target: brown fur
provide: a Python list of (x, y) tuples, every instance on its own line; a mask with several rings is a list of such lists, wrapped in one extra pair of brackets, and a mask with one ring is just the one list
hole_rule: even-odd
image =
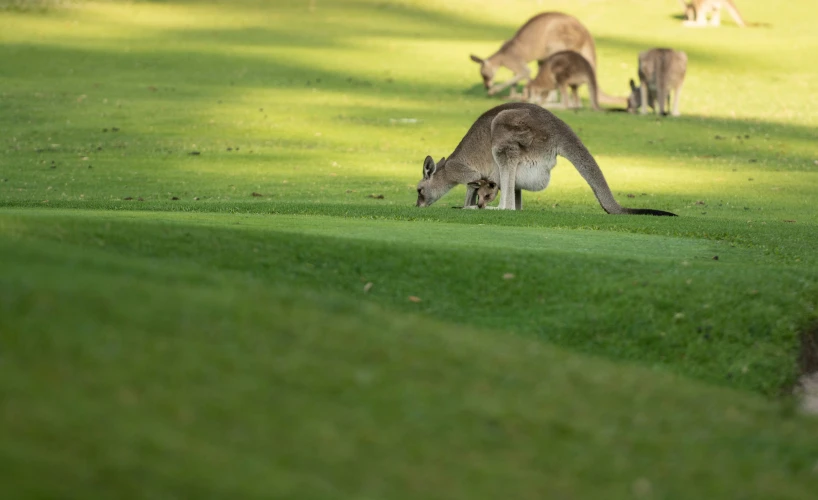
[(682, 22), (684, 26), (696, 26), (701, 27), (707, 25), (707, 18), (710, 17), (710, 26), (720, 26), (721, 22), (721, 9), (725, 8), (739, 27), (745, 27), (746, 25), (733, 0), (691, 0), (689, 3), (684, 0), (679, 0), (685, 10), (685, 14), (686, 20)]
[(550, 56), (546, 59), (539, 62), (539, 70), (537, 76), (527, 84), (524, 96), (531, 102), (541, 101), (543, 94), (555, 90), (559, 90), (562, 97), (562, 106), (566, 108), (571, 107), (568, 98), (568, 90), (570, 86), (574, 100), (574, 107), (582, 107), (576, 90), (580, 85), (587, 84), (589, 88), (589, 93), (593, 109), (599, 111), (598, 94), (598, 88), (594, 69), (582, 55), (573, 51), (561, 51)]
[[(485, 88), (493, 95), (518, 82), (530, 78), (530, 72), (527, 65), (529, 62), (543, 60), (554, 53), (565, 50), (574, 50), (586, 58), (594, 69), (596, 65), (596, 56), (594, 40), (589, 31), (575, 18), (567, 14), (556, 12), (545, 12), (531, 18), (519, 29), (511, 39), (505, 42), (497, 52), (485, 59), (472, 55), (471, 59), (479, 64)], [(512, 79), (501, 84), (493, 84), (494, 74), (501, 67), (505, 67), (516, 73)]]
[(422, 207), (431, 205), (458, 184), (468, 184), (464, 207), (473, 207), (475, 190), (470, 184), (484, 179), (499, 183), (501, 191), (500, 209), (520, 209), (522, 205), (521, 190), (539, 191), (546, 188), (550, 180), (550, 172), (556, 162), (557, 154), (567, 158), (590, 186), (603, 209), (610, 214), (676, 215), (668, 212), (648, 209), (634, 209), (622, 207), (615, 199), (598, 164), (579, 138), (567, 124), (547, 110), (537, 105), (528, 103), (507, 103), (490, 109), (477, 119), (450, 156), (436, 163), (429, 155), (425, 158), (422, 178), (417, 187), (418, 197), (416, 205)]
[(496, 183), (487, 179), (480, 179), (480, 180), (470, 184), (471, 188), (475, 189), (476, 197), (476, 204), (479, 209), (484, 209), (490, 203), (495, 200), (499, 190), (499, 184)]
[(628, 101), (628, 111), (634, 112), (638, 109), (641, 114), (647, 113), (647, 104), (656, 112), (666, 115), (665, 106), (669, 104), (671, 89), (674, 93), (673, 100), (672, 115), (676, 116), (680, 115), (678, 107), (680, 95), (686, 72), (687, 64), (687, 56), (685, 52), (666, 48), (654, 48), (640, 53), (638, 59), (639, 87), (635, 86), (634, 81), (630, 81), (632, 93)]

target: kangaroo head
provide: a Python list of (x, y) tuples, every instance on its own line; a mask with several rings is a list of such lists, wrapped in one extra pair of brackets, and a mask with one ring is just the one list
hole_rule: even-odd
[(430, 206), (448, 192), (453, 186), (445, 179), (443, 175), (435, 175), (438, 171), (445, 163), (446, 159), (442, 158), (436, 164), (431, 156), (427, 156), (424, 162), (423, 169), (423, 178), (418, 182), (417, 189), (418, 196), (416, 204), (417, 207), (423, 207)]
[(628, 98), (627, 107), (627, 111), (630, 113), (636, 113), (640, 106), (641, 100), (641, 86), (636, 86), (634, 80), (630, 79), (630, 84), (631, 92)]
[(499, 190), (499, 185), (495, 182), (485, 179), (481, 179), (478, 181), (469, 183), (469, 187), (476, 189), (477, 199), (477, 204), (479, 209), (483, 209), (491, 202), (495, 199)]
[(492, 65), (490, 61), (482, 59), (474, 55), (470, 55), (471, 60), (479, 64), (480, 64), (480, 72), (483, 79), (484, 85), (487, 90), (492, 86), (494, 76), (496, 72), (496, 68)]

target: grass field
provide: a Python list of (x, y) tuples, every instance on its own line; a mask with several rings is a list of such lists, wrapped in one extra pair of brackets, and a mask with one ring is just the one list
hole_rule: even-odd
[[(802, 414), (791, 390), (802, 372), (818, 369), (818, 215), (814, 207), (818, 184), (818, 69), (807, 63), (818, 48), (812, 20), (818, 10), (810, 0), (782, 3), (742, 0), (738, 5), (751, 28), (738, 29), (725, 13), (720, 29), (682, 29), (676, 0), (520, 1), (353, 0), (68, 2), (0, 0), (0, 483), (10, 498), (606, 498), (813, 498), (818, 488), (818, 420)], [(452, 210), (464, 198), (462, 186), (428, 209), (413, 207), (424, 156), (448, 156), (476, 117), (503, 100), (486, 96), (470, 53), (487, 57), (531, 15), (548, 9), (576, 15), (596, 37), (600, 85), (607, 93), (625, 95), (640, 49), (667, 45), (687, 51), (690, 63), (678, 118), (556, 110), (595, 154), (620, 204), (674, 211), (679, 218), (606, 216), (572, 165), (561, 158), (546, 192), (526, 193), (524, 212)]]

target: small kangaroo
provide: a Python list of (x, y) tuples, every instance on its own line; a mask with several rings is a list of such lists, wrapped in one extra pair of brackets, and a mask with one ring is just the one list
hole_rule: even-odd
[(745, 27), (746, 25), (733, 0), (693, 0), (689, 3), (685, 0), (679, 0), (685, 10), (685, 14), (686, 20), (682, 22), (684, 26), (706, 26), (708, 14), (710, 17), (710, 26), (720, 26), (721, 22), (721, 9), (725, 7), (738, 26)]
[[(495, 200), (499, 190), (499, 185), (496, 183), (487, 179), (481, 179), (473, 183), (469, 183), (469, 186), (476, 190), (476, 204), (479, 209), (484, 209), (490, 203)], [(517, 209), (521, 209), (521, 207), (517, 207)]]
[[(638, 107), (641, 114), (647, 113), (647, 104), (656, 112), (665, 115), (665, 105), (669, 107), (670, 91), (674, 92), (672, 111), (672, 116), (679, 116), (678, 104), (687, 66), (687, 56), (685, 52), (666, 48), (654, 48), (640, 53), (638, 57), (638, 70), (640, 86), (636, 86), (632, 78), (630, 82), (631, 94), (628, 100), (628, 112), (635, 113)], [(654, 104), (658, 101), (658, 107)]]
[(546, 109), (532, 103), (506, 103), (488, 110), (476, 120), (450, 156), (435, 163), (431, 156), (427, 156), (423, 165), (423, 177), (417, 185), (417, 207), (430, 206), (458, 184), (467, 184), (465, 208), (473, 207), (476, 193), (475, 183), (483, 179), (499, 184), (501, 191), (499, 209), (522, 209), (521, 190), (540, 191), (546, 188), (550, 180), (550, 173), (556, 163), (557, 154), (567, 158), (591, 187), (600, 205), (608, 214), (629, 214), (675, 216), (673, 213), (650, 209), (635, 209), (622, 207), (615, 199), (598, 164), (579, 138), (568, 125)]
[(537, 76), (527, 84), (523, 96), (530, 102), (541, 102), (543, 94), (555, 90), (559, 90), (562, 97), (562, 106), (566, 108), (572, 107), (569, 103), (567, 90), (570, 86), (574, 102), (574, 107), (582, 107), (577, 92), (578, 85), (588, 84), (592, 106), (594, 110), (599, 111), (598, 94), (598, 87), (594, 69), (582, 55), (573, 51), (562, 51), (551, 55), (546, 59), (539, 62), (539, 70)]
[[(532, 17), (519, 29), (511, 39), (503, 43), (500, 49), (488, 58), (483, 59), (475, 55), (470, 56), (473, 61), (479, 64), (482, 78), (489, 95), (493, 95), (524, 79), (530, 79), (530, 71), (527, 64), (532, 61), (544, 60), (551, 54), (565, 50), (574, 50), (587, 59), (592, 68), (596, 68), (596, 56), (594, 40), (590, 33), (575, 17), (559, 12), (545, 12)], [(501, 84), (494, 84), (494, 75), (499, 67), (505, 67), (516, 73), (513, 78)]]

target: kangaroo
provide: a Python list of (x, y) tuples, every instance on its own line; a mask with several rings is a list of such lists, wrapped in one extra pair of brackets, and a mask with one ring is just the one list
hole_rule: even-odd
[[(479, 209), (484, 209), (490, 203), (495, 200), (499, 190), (499, 184), (496, 183), (487, 179), (480, 179), (480, 180), (469, 184), (469, 186), (476, 190), (476, 204)], [(516, 208), (521, 209), (521, 206)]]
[[(656, 112), (665, 115), (665, 105), (669, 107), (670, 91), (674, 91), (673, 105), (671, 115), (679, 116), (678, 104), (687, 66), (687, 56), (685, 52), (666, 48), (654, 48), (640, 53), (638, 59), (638, 70), (640, 86), (636, 86), (632, 78), (630, 82), (631, 94), (628, 100), (628, 112), (635, 113), (638, 107), (641, 114), (647, 113), (647, 104)], [(654, 104), (658, 101), (658, 107)]]
[(579, 138), (568, 125), (546, 109), (531, 103), (506, 103), (488, 110), (476, 120), (450, 156), (435, 163), (431, 156), (427, 156), (423, 165), (423, 177), (417, 185), (417, 207), (430, 206), (458, 184), (467, 184), (465, 208), (473, 205), (476, 189), (470, 184), (484, 179), (498, 183), (501, 190), (500, 209), (522, 209), (521, 190), (540, 191), (546, 188), (550, 180), (550, 173), (556, 163), (557, 154), (567, 158), (590, 186), (603, 209), (610, 214), (630, 214), (676, 216), (670, 212), (648, 209), (623, 208), (615, 199), (598, 164)]
[(710, 25), (715, 26), (720, 26), (721, 22), (721, 9), (725, 7), (738, 26), (745, 27), (746, 25), (733, 0), (693, 0), (689, 3), (684, 0), (679, 0), (685, 10), (685, 14), (686, 20), (682, 22), (684, 26), (705, 26), (707, 23), (707, 16), (710, 15)]
[(594, 69), (582, 55), (573, 51), (560, 51), (539, 62), (539, 70), (537, 76), (527, 84), (523, 96), (531, 102), (537, 101), (541, 102), (543, 93), (559, 89), (562, 99), (562, 106), (566, 108), (571, 107), (568, 101), (567, 87), (571, 88), (575, 107), (582, 107), (576, 90), (580, 84), (588, 84), (589, 92), (593, 109), (599, 112), (598, 93), (598, 88)]
[[(470, 59), (479, 64), (484, 85), (489, 95), (493, 95), (523, 80), (530, 79), (530, 71), (527, 64), (532, 61), (544, 60), (551, 54), (565, 50), (574, 50), (587, 59), (593, 69), (596, 69), (596, 56), (594, 40), (590, 33), (575, 17), (559, 12), (545, 12), (532, 17), (519, 29), (511, 39), (503, 43), (500, 49), (485, 60), (473, 54)], [(500, 84), (494, 84), (494, 75), (499, 67), (505, 67), (516, 73), (513, 78)], [(606, 104), (610, 98), (617, 99), (601, 92), (600, 97)]]

